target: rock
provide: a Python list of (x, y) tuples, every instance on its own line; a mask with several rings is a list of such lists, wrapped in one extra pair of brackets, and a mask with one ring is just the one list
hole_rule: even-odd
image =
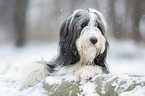
[(145, 85), (145, 76), (143, 75), (124, 74), (120, 75), (106, 74), (102, 74), (104, 75), (97, 75), (92, 78), (88, 80), (80, 81), (72, 81), (64, 80), (64, 79), (59, 83), (52, 84), (44, 83), (44, 89), (47, 91), (48, 95), (53, 96), (74, 96), (78, 95), (83, 96), (81, 95), (90, 96), (116, 96), (120, 95), (125, 92), (130, 92), (128, 91), (134, 90), (135, 87), (139, 86), (144, 87)]
[(73, 78), (73, 79), (69, 76), (61, 78), (59, 77), (55, 77), (49, 76), (44, 80), (46, 81), (42, 81), (28, 88), (22, 88), (20, 85), (20, 78), (19, 76), (9, 75), (0, 76), (0, 89), (1, 87), (0, 94), (3, 96), (37, 96), (35, 95), (40, 96), (145, 96), (145, 75), (131, 74), (117, 74), (119, 75), (111, 74), (103, 74), (101, 75), (97, 75), (87, 80), (79, 81), (78, 81)]

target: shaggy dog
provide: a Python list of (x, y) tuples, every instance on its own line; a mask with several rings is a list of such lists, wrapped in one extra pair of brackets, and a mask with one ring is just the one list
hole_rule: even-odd
[(94, 9), (88, 8), (90, 9), (84, 10), (80, 9), (75, 11), (74, 12), (69, 18), (65, 20), (61, 27), (59, 35), (60, 39), (59, 46), (59, 53), (57, 57), (49, 62), (37, 62), (33, 64), (27, 69), (25, 74), (22, 80), (23, 85), (26, 86), (30, 86), (44, 79), (45, 79), (45, 77), (49, 75), (54, 76), (61, 76), (70, 75), (75, 76), (78, 80), (87, 79), (95, 75), (96, 74), (109, 73), (109, 71), (106, 62), (107, 50), (109, 45), (104, 34), (105, 34), (107, 27), (106, 22), (103, 15), (101, 13)]

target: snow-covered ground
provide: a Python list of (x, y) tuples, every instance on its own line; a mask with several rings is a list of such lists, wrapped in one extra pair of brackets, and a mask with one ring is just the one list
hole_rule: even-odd
[(0, 45), (0, 75), (7, 74), (16, 74), (20, 75), (24, 68), (28, 65), (35, 61), (39, 61), (43, 59), (46, 60), (50, 60), (53, 56), (57, 54), (57, 49), (58, 49), (57, 47), (58, 45), (54, 43), (55, 44), (42, 44), (44, 45), (36, 44), (30, 44), (24, 47), (20, 48), (15, 47), (11, 45)]
[(56, 43), (52, 44), (39, 44), (35, 43), (37, 44), (30, 44), (22, 48), (18, 48), (13, 46), (14, 45), (0, 45), (0, 92), (1, 96), (45, 96), (44, 93), (45, 93), (43, 88), (42, 87), (42, 83), (36, 85), (36, 86), (29, 88), (25, 90), (21, 90), (20, 79), (23, 74), (24, 71), (26, 67), (30, 64), (35, 61), (41, 61), (42, 59), (47, 60), (49, 60), (54, 57), (57, 53), (57, 47), (58, 45)]
[(115, 74), (126, 73), (132, 73), (145, 74), (145, 69), (144, 71), (145, 65), (145, 45), (142, 43), (136, 43), (133, 41), (124, 41), (110, 40), (110, 45), (109, 54), (107, 59), (109, 67), (110, 67), (110, 71)]
[[(0, 94), (4, 94), (0, 96), (36, 96), (36, 94), (40, 96), (44, 96), (46, 95), (41, 93), (46, 93), (45, 92), (42, 87), (42, 85), (41, 83), (36, 85), (35, 88), (33, 87), (26, 89), (28, 90), (20, 91), (19, 81), (22, 74), (23, 70), (25, 70), (25, 67), (32, 63), (34, 61), (38, 61), (42, 60), (42, 57), (45, 60), (49, 60), (57, 54), (58, 46), (56, 43), (51, 43), (53, 44), (30, 44), (22, 48), (17, 48), (11, 45), (0, 45)], [(130, 73), (141, 74), (145, 75), (145, 45), (141, 44), (137, 44), (132, 41), (125, 41), (109, 40), (110, 44), (109, 52), (107, 60), (111, 73), (116, 74)], [(139, 91), (139, 87), (135, 89)], [(8, 81), (3, 81), (6, 80)], [(145, 88), (141, 88), (144, 89), (145, 89)]]

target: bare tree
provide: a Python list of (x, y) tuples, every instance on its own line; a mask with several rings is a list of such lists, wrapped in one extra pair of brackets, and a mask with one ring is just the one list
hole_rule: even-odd
[(130, 17), (130, 19), (132, 22), (131, 26), (132, 24), (130, 31), (131, 31), (129, 35), (129, 39), (130, 38), (136, 41), (141, 41), (143, 39), (140, 32), (139, 27), (141, 25), (139, 25), (142, 14), (143, 9), (142, 11), (142, 5), (144, 1), (145, 0), (127, 0), (127, 5), (126, 3), (127, 8), (126, 15), (129, 19)]
[(108, 4), (109, 8), (109, 13), (108, 11), (109, 15), (110, 23), (109, 21), (110, 25), (108, 26), (112, 27), (110, 29), (112, 36), (118, 39), (120, 39), (124, 38), (125, 31), (124, 30), (124, 25), (123, 27), (124, 22), (123, 19), (124, 11), (123, 11), (119, 9), (120, 7), (115, 4), (123, 3), (122, 4), (123, 6), (124, 1), (118, 0), (109, 0)]
[(111, 34), (112, 34), (116, 37), (118, 37), (118, 35), (116, 31), (117, 31), (116, 26), (115, 27), (116, 22), (115, 17), (116, 19), (115, 12), (115, 5), (114, 7), (115, 3), (115, 0), (111, 0), (107, 3), (110, 3), (108, 4), (109, 10), (109, 20), (111, 21), (108, 21), (112, 24), (109, 24), (109, 27), (112, 27), (110, 28), (111, 30)]
[(132, 3), (133, 3), (132, 6), (134, 9), (132, 13), (132, 20), (134, 21), (132, 25), (132, 27), (133, 39), (136, 41), (140, 41), (141, 39), (141, 35), (139, 30), (139, 26), (141, 15), (141, 5), (142, 1), (141, 3), (142, 0), (138, 1), (139, 0), (133, 0)]
[(24, 45), (25, 39), (25, 28), (26, 14), (26, 1), (28, 0), (15, 0), (14, 7), (15, 10), (14, 15), (14, 21), (16, 36), (16, 46), (18, 46), (19, 47)]

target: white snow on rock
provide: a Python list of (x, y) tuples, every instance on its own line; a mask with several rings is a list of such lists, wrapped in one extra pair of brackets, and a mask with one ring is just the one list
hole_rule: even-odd
[(132, 91), (125, 92), (120, 95), (121, 96), (145, 96), (145, 87), (139, 86), (135, 87)]
[(16, 76), (13, 74), (9, 75), (0, 76), (0, 92), (1, 96), (47, 96), (46, 93), (46, 92), (43, 88), (43, 83), (41, 82), (29, 88), (23, 88), (20, 84), (20, 77), (18, 76)]
[(45, 83), (47, 83), (49, 85), (57, 84), (61, 84), (62, 79), (57, 78), (50, 76), (49, 76), (45, 79)]
[(80, 91), (82, 91), (80, 95), (79, 93), (78, 96), (99, 96), (99, 94), (97, 94), (95, 88), (96, 90), (97, 85), (93, 84), (95, 83), (83, 81), (79, 83), (83, 85), (80, 86)]

